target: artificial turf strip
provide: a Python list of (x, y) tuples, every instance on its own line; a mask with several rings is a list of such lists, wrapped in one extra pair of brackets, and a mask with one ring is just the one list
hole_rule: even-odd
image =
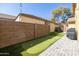
[[(47, 37), (39, 39), (39, 40), (46, 39), (46, 40), (31, 47), (21, 52), (21, 55), (26, 56), (34, 56), (38, 55), (45, 50), (51, 45), (54, 43), (64, 35), (63, 33), (59, 33), (57, 36), (53, 36), (51, 35)], [(32, 43), (34, 43), (33, 41)]]

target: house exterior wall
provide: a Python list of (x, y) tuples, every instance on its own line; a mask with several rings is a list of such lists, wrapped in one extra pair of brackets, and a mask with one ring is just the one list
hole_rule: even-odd
[(54, 23), (50, 23), (50, 32), (54, 32), (55, 31), (55, 27), (56, 27)]
[(50, 26), (49, 30), (50, 28), (50, 32), (54, 32), (55, 30), (55, 23), (50, 22), (46, 21), (45, 20), (45, 24)]
[(71, 28), (75, 28), (76, 24), (75, 26), (75, 23), (70, 23), (69, 25), (68, 23), (67, 30)]
[(79, 3), (77, 3), (76, 6), (75, 16), (76, 22), (76, 28), (77, 36), (77, 40), (79, 40)]
[(2, 18), (0, 18), (0, 20), (5, 21), (14, 21), (14, 19)]
[(21, 21), (21, 17), (19, 16), (18, 16), (15, 21)]
[(39, 20), (40, 19), (35, 19), (30, 17), (22, 16), (23, 15), (19, 16), (21, 19), (20, 21), (22, 22), (31, 23), (41, 24), (45, 24), (45, 21)]
[(54, 23), (42, 20), (36, 19), (30, 17), (19, 15), (15, 21), (23, 22), (36, 24), (42, 24), (49, 25), (51, 27), (49, 28), (50, 32), (54, 32), (55, 31), (55, 27), (56, 27)]

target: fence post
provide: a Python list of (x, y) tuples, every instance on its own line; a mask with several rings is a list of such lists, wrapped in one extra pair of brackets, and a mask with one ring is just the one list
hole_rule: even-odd
[(34, 30), (33, 28), (34, 32), (34, 39), (36, 39), (35, 34), (35, 29), (36, 31), (35, 26), (37, 24), (33, 24), (34, 26)]
[(50, 23), (48, 26), (48, 36), (50, 33)]

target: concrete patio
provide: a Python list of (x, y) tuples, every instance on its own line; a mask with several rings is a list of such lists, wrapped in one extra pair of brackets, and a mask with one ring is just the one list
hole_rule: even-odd
[(65, 36), (63, 37), (54, 44), (49, 47), (49, 48), (39, 55), (40, 56), (79, 56), (79, 44), (78, 40), (72, 40), (68, 38)]

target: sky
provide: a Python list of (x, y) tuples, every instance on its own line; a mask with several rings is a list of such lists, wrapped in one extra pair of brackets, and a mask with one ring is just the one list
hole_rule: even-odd
[(0, 13), (2, 13), (12, 15), (17, 16), (17, 13), (18, 15), (20, 11), (19, 8), (19, 3), (0, 3)]
[(20, 9), (22, 10), (22, 13), (30, 14), (33, 15), (44, 18), (50, 20), (52, 16), (52, 11), (57, 8), (60, 7), (66, 7), (72, 9), (72, 4), (70, 3), (22, 3), (22, 7), (20, 8), (20, 3), (0, 3), (0, 13), (3, 13), (17, 16), (20, 12)]

